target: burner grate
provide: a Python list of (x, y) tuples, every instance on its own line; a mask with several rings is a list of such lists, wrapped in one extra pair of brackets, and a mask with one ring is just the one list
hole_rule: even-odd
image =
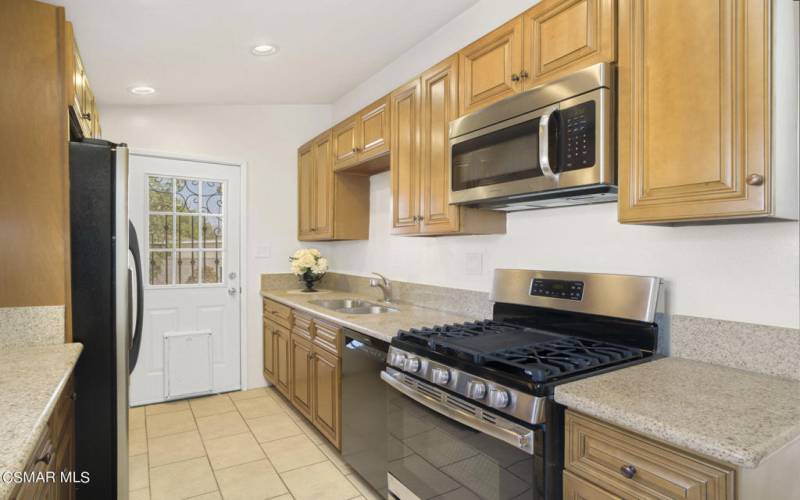
[(523, 376), (537, 383), (547, 382), (557, 378), (597, 369), (625, 361), (641, 358), (643, 354), (640, 349), (621, 346), (605, 342), (554, 333), (502, 322), (487, 321), (414, 329), (400, 332), (399, 339), (425, 345), (429, 349), (442, 354), (465, 358), (472, 362), (504, 372)]

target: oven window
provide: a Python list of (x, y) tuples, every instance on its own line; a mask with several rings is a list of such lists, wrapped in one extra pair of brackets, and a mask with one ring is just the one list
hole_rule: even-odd
[(539, 117), (469, 140), (461, 142), (452, 146), (452, 189), (456, 191), (482, 186), (497, 184), (522, 179), (538, 177), (543, 175), (539, 165), (538, 129), (539, 125)]
[(390, 389), (388, 411), (388, 473), (416, 497), (424, 500), (437, 498), (504, 500), (537, 500), (543, 498), (544, 469), (541, 431), (537, 431), (535, 456), (528, 454), (490, 436), (474, 430), (429, 409)]

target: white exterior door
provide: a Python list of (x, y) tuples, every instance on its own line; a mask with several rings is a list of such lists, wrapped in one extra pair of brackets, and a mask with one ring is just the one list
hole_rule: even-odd
[(146, 404), (201, 394), (235, 390), (241, 387), (240, 249), (241, 235), (241, 169), (235, 165), (180, 159), (144, 154), (130, 153), (130, 217), (139, 234), (144, 280), (144, 311), (142, 337), (139, 359), (131, 376), (130, 405)]

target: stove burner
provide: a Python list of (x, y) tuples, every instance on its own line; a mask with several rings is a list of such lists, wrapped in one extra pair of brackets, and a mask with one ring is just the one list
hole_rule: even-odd
[(643, 352), (639, 349), (524, 327), (508, 323), (487, 320), (487, 321), (414, 329), (399, 332), (398, 340), (421, 344), (438, 353), (467, 359), (473, 363), (500, 371), (525, 377), (539, 384), (558, 378), (643, 357)]

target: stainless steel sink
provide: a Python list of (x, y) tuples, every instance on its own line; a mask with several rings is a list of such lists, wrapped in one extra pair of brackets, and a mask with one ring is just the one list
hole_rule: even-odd
[(359, 299), (333, 299), (331, 300), (313, 300), (308, 303), (341, 313), (348, 314), (381, 314), (385, 313), (396, 312), (398, 309)]

